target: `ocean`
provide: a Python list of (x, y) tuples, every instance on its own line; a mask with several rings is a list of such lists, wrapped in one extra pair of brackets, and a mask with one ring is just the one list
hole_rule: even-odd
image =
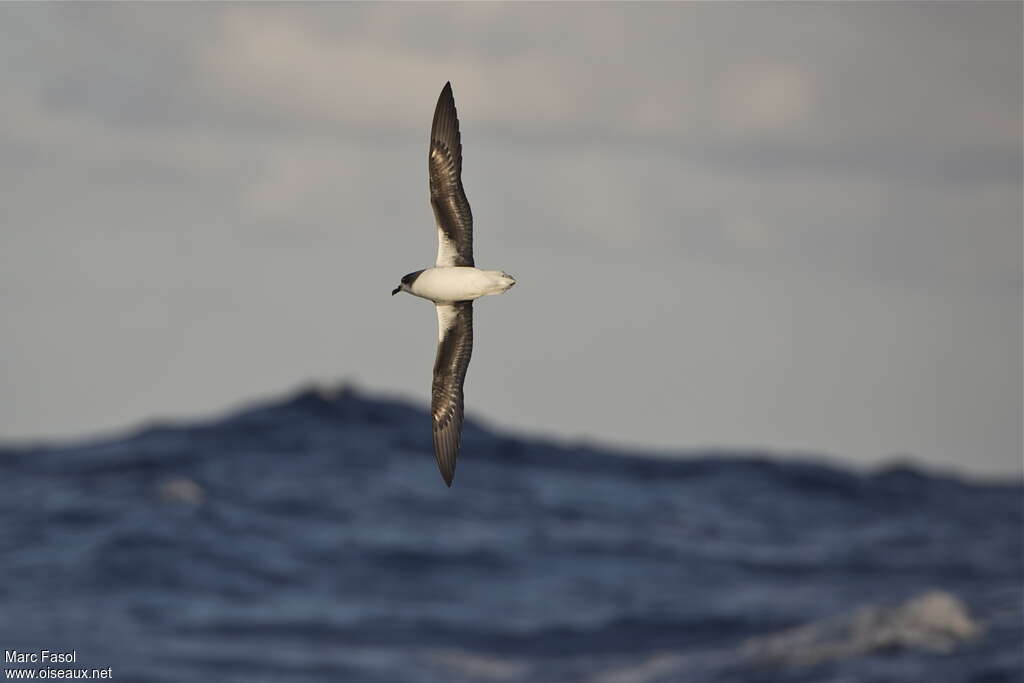
[[(505, 433), (468, 420), (454, 488), (445, 488), (433, 460), (428, 411), (409, 403), (375, 398), (349, 388), (336, 391), (309, 389), (201, 423), (154, 424), (124, 436), (70, 444), (0, 447), (0, 643), (7, 657), (4, 672), (106, 670), (111, 680), (136, 682), (451, 682), (474, 681), (631, 683), (698, 682), (1021, 682), (1024, 678), (1024, 488), (1021, 481), (981, 482), (899, 466), (867, 472), (766, 453), (705, 452), (673, 459), (561, 444)], [(74, 663), (11, 663), (10, 653), (39, 653), (74, 652)]]

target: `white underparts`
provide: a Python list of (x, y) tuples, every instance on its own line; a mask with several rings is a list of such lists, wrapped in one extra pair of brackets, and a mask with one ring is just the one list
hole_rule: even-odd
[(452, 327), (456, 316), (456, 310), (454, 304), (442, 304), (436, 304), (436, 310), (438, 321), (438, 343), (442, 342), (444, 338)]
[(438, 241), (438, 248), (436, 262), (436, 267), (450, 267), (452, 263), (457, 262), (458, 252), (456, 244), (451, 241), (448, 236), (438, 223), (437, 229)]
[(471, 300), (484, 296), (504, 293), (516, 283), (514, 278), (500, 270), (483, 270), (472, 267), (436, 267), (424, 270), (413, 282), (407, 291), (416, 296), (430, 300), (436, 303), (447, 303)]

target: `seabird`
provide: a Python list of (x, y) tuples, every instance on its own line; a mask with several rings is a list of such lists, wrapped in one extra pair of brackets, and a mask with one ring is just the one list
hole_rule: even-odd
[(505, 293), (517, 281), (502, 270), (482, 270), (474, 267), (472, 214), (461, 181), (462, 151), (459, 124), (451, 86), (448, 81), (440, 94), (433, 117), (428, 162), (430, 197), (437, 229), (438, 246), (436, 266), (406, 274), (391, 295), (404, 291), (435, 303), (438, 322), (438, 346), (434, 365), (431, 402), (434, 451), (441, 475), (448, 487), (452, 485), (461, 438), (464, 405), (463, 386), (473, 347), (473, 300), (483, 296)]

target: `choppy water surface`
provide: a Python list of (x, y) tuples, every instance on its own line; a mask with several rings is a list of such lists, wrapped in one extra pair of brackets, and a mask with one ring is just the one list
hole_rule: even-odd
[(1022, 546), (1024, 489), (1019, 482), (980, 485), (899, 468), (866, 475), (814, 464), (788, 464), (752, 455), (710, 455), (673, 461), (626, 457), (501, 436), (468, 423), (455, 488), (445, 488), (434, 466), (427, 414), (403, 404), (371, 400), (348, 391), (332, 396), (311, 390), (210, 424), (151, 428), (127, 438), (75, 446), (0, 449), (0, 644), (4, 650), (77, 650), (79, 667), (111, 667), (115, 681), (582, 681), (627, 683), (669, 681), (1022, 681), (1024, 626)]

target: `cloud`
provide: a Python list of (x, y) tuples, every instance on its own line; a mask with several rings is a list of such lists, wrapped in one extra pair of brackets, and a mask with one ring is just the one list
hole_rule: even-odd
[[(1011, 3), (757, 5), (753, 4), (227, 4), (0, 5), (0, 59), (17, 66), (0, 74), (0, 177), (9, 193), (0, 245), (0, 293), (17, 335), (3, 371), (21, 400), (0, 410), (0, 430), (129, 419), (139, 408), (118, 398), (153, 391), (149, 412), (196, 406), (194, 381), (208, 407), (251, 392), (275, 389), (290, 376), (336, 372), (352, 357), (351, 372), (397, 390), (414, 370), (390, 335), (395, 323), (365, 290), (386, 292), (396, 272), (418, 267), (434, 238), (424, 176), (428, 121), (441, 84), (452, 79), (463, 122), (467, 190), (478, 222), (481, 263), (500, 253), (520, 279), (521, 314), (564, 325), (563, 300), (550, 307), (529, 292), (598, 289), (600, 302), (574, 298), (572, 320), (594, 332), (567, 358), (523, 340), (519, 349), (542, 367), (558, 356), (568, 377), (599, 394), (590, 368), (642, 334), (651, 347), (639, 370), (615, 369), (615, 381), (638, 395), (655, 394), (661, 412), (638, 416), (615, 437), (669, 441), (678, 422), (665, 416), (715, 406), (690, 437), (787, 438), (807, 428), (800, 414), (813, 408), (822, 439), (843, 432), (846, 445), (884, 442), (855, 436), (857, 402), (876, 391), (903, 398), (876, 404), (890, 416), (885, 439), (924, 434), (932, 423), (906, 406), (917, 386), (947, 416), (961, 381), (927, 365), (941, 356), (962, 370), (986, 347), (983, 378), (1012, 374), (1006, 323), (1019, 318), (1021, 278), (1021, 6)], [(589, 403), (571, 415), (523, 386), (480, 402), (526, 422), (605, 435), (614, 418)], [(743, 405), (774, 403), (754, 389), (785, 382), (809, 367), (786, 402), (739, 426), (729, 407), (753, 384)], [(1019, 426), (965, 411), (960, 433), (1011, 445)], [(112, 379), (109, 411), (82, 412), (72, 404), (98, 382), (92, 367)], [(78, 327), (96, 363), (78, 364), (60, 348), (64, 316)], [(970, 395), (1012, 414), (1019, 394), (977, 380)], [(831, 411), (808, 398), (845, 379), (856, 388)], [(62, 390), (65, 409), (44, 396), (63, 376), (80, 377), (81, 392)], [(210, 377), (194, 375), (214, 352), (232, 359)], [(889, 387), (888, 362), (912, 369), (904, 385)], [(874, 329), (903, 335), (893, 358)], [(851, 340), (849, 367), (835, 364), (834, 348)], [(920, 361), (928, 332), (945, 344)], [(954, 337), (944, 324), (961, 319), (972, 333)], [(928, 442), (951, 458), (954, 445)], [(159, 329), (199, 331), (188, 339)], [(817, 329), (825, 318), (839, 331)], [(632, 317), (607, 316), (609, 306)]]
[[(761, 248), (774, 249), (773, 262), (820, 272), (840, 269), (854, 277), (956, 275), (1002, 287), (1019, 281), (1019, 189), (1021, 176), (1020, 109), (1015, 39), (981, 40), (983, 31), (1005, 32), (1002, 14), (991, 9), (857, 11), (837, 5), (801, 12), (671, 5), (583, 12), (572, 7), (431, 5), (398, 12), (386, 6), (171, 6), (41, 10), (35, 31), (50, 21), (66, 37), (58, 51), (44, 52), (30, 41), (23, 47), (38, 71), (35, 78), (12, 83), (0, 96), (7, 123), (0, 139), (23, 155), (87, 169), (126, 170), (216, 183), (243, 216), (268, 224), (328, 230), (339, 202), (385, 204), (390, 165), (400, 165), (425, 144), (424, 125), (441, 79), (454, 79), (472, 155), (493, 151), (489, 173), (499, 174), (565, 235), (608, 245), (642, 238), (725, 262), (758, 260)], [(924, 32), (915, 20), (936, 25)]]
[(813, 118), (816, 98), (816, 92), (808, 73), (798, 66), (790, 64), (753, 63), (744, 65), (725, 75), (720, 108), (723, 113), (722, 135), (748, 140), (769, 139), (779, 136), (786, 140), (800, 134)]

